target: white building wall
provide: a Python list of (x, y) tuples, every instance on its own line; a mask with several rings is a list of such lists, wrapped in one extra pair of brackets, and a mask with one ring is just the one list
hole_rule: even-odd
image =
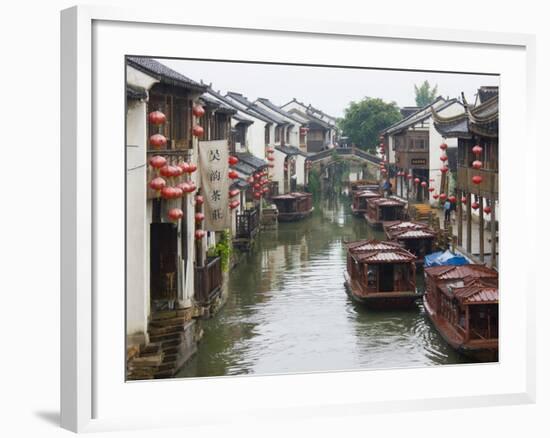
[(305, 162), (306, 158), (304, 156), (300, 155), (296, 155), (295, 157), (296, 163), (296, 169), (297, 185), (304, 186), (305, 184)]
[(279, 194), (284, 193), (285, 186), (284, 175), (284, 165), (286, 154), (276, 149), (273, 155), (275, 159), (273, 162), (275, 167), (269, 169), (269, 174), (273, 182), (278, 183), (279, 190)]

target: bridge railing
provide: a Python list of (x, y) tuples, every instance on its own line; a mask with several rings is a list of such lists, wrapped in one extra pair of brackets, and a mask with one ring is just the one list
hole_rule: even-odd
[(365, 151), (361, 149), (354, 147), (349, 148), (341, 147), (337, 147), (339, 148), (327, 149), (319, 152), (309, 157), (309, 160), (316, 161), (324, 159), (329, 157), (335, 153), (338, 155), (354, 155), (361, 158), (374, 163), (378, 164), (382, 161), (380, 158)]

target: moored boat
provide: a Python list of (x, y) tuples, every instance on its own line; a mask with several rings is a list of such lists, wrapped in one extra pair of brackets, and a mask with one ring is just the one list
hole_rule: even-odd
[(498, 272), (483, 265), (471, 264), (460, 266), (438, 266), (425, 268), (426, 293), (423, 300), (426, 312), (434, 326), (449, 345), (454, 349), (467, 356), (480, 361), (498, 361)]
[(352, 206), (351, 204), (352, 213), (359, 216), (365, 214), (367, 211), (367, 203), (369, 199), (374, 199), (382, 197), (379, 193), (368, 190), (363, 190), (361, 191), (353, 191), (352, 194)]
[(384, 221), (406, 220), (408, 216), (406, 208), (407, 203), (399, 198), (393, 197), (387, 198), (381, 197), (377, 198), (368, 199), (367, 204), (367, 211), (364, 216), (368, 223), (374, 228), (381, 228)]
[(277, 206), (278, 214), (278, 222), (287, 222), (300, 220), (308, 216), (312, 213), (314, 208), (312, 204), (312, 194), (301, 192), (293, 192), (285, 194), (279, 195), (271, 197), (272, 202)]
[(374, 309), (399, 309), (413, 307), (416, 300), (423, 295), (416, 290), (416, 277), (415, 256), (411, 253), (393, 242), (373, 240), (363, 240), (347, 243), (347, 272), (344, 273), (346, 290), (352, 299)]
[(425, 255), (431, 254), (434, 250), (437, 235), (435, 231), (430, 228), (426, 223), (414, 221), (389, 221), (383, 223), (384, 231), (388, 239), (398, 243), (417, 257), (416, 261), (417, 265), (423, 265)]

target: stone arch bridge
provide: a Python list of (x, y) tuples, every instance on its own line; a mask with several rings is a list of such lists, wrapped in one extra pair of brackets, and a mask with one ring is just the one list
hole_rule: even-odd
[(339, 147), (325, 150), (309, 155), (308, 159), (312, 164), (313, 166), (317, 166), (322, 168), (330, 166), (341, 160), (354, 161), (360, 164), (376, 166), (379, 166), (382, 160), (378, 157), (355, 147)]

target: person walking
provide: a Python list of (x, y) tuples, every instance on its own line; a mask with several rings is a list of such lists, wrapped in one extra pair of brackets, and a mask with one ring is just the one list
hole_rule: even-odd
[(387, 178), (384, 183), (383, 186), (383, 190), (386, 197), (390, 197), (392, 194), (392, 185), (388, 178)]
[(451, 216), (451, 212), (452, 204), (449, 199), (447, 199), (444, 204), (444, 222), (446, 223), (450, 222)]

